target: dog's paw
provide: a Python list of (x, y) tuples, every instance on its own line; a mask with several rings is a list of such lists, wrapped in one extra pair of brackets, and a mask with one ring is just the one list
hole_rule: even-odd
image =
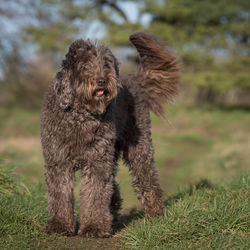
[(159, 199), (151, 203), (144, 204), (144, 212), (145, 210), (146, 214), (148, 214), (153, 217), (156, 217), (164, 215), (165, 206), (164, 205), (163, 200)]
[(80, 227), (80, 229), (78, 231), (78, 235), (80, 236), (93, 238), (97, 237), (98, 238), (107, 238), (112, 236), (111, 232), (102, 229), (96, 228), (93, 226), (88, 226), (86, 227)]
[(150, 216), (155, 217), (163, 216), (164, 214), (164, 208), (162, 207), (158, 208), (144, 209), (146, 210), (145, 212), (150, 215)]
[(66, 225), (66, 224), (61, 222), (61, 221), (54, 219), (50, 219), (47, 223), (47, 224), (44, 230), (47, 234), (52, 234), (56, 233), (63, 234), (67, 236), (73, 236), (75, 233), (75, 227), (73, 226)]

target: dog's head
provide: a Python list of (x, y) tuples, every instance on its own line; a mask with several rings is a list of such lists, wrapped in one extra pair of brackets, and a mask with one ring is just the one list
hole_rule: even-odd
[(66, 56), (66, 58), (62, 63), (62, 70), (58, 72), (54, 82), (54, 87), (59, 99), (60, 106), (65, 109), (71, 106), (76, 102), (82, 107), (94, 114), (102, 114), (113, 98), (114, 99), (117, 95), (118, 89), (120, 86), (118, 78), (119, 74), (118, 64), (116, 59), (110, 50), (106, 47), (102, 45), (96, 45), (89, 41), (85, 41), (80, 39), (72, 43)]

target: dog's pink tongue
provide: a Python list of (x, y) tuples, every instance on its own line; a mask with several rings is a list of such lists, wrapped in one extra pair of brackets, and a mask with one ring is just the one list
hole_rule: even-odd
[(98, 96), (98, 97), (103, 95), (104, 94), (104, 90), (99, 90), (96, 92), (96, 96)]

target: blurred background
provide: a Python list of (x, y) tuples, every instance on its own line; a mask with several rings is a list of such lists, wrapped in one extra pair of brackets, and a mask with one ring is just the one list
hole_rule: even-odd
[[(249, 169), (250, 163), (250, 72), (250, 1), (242, 0), (158, 0), (154, 1), (84, 0), (0, 0), (0, 167), (12, 166), (28, 188), (34, 183), (44, 182), (43, 160), (40, 142), (40, 109), (42, 98), (47, 87), (60, 67), (60, 63), (71, 42), (79, 38), (95, 40), (110, 47), (120, 62), (121, 75), (135, 71), (137, 67), (137, 55), (128, 40), (129, 35), (137, 31), (142, 31), (154, 34), (161, 40), (167, 43), (169, 48), (175, 51), (182, 63), (182, 79), (179, 97), (174, 105), (166, 106), (168, 121), (161, 121), (152, 114), (152, 130), (155, 153), (155, 163), (160, 173), (161, 183), (167, 195), (171, 195), (180, 189), (205, 178), (214, 183), (224, 182)], [(119, 171), (118, 178), (121, 186), (125, 209), (138, 204), (131, 188), (129, 175), (126, 167), (122, 166)]]

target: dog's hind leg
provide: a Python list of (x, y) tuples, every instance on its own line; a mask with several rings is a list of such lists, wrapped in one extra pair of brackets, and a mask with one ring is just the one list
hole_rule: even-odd
[(55, 166), (50, 167), (46, 166), (46, 179), (48, 194), (48, 210), (51, 217), (48, 221), (45, 231), (50, 234), (51, 233), (66, 233), (66, 235), (74, 235), (75, 231), (74, 210), (74, 197), (73, 193), (74, 183), (75, 177), (72, 168), (63, 167)]
[(151, 142), (151, 139), (146, 136), (140, 140), (137, 145), (128, 147), (128, 151), (124, 155), (129, 167), (132, 177), (132, 184), (137, 195), (142, 204), (144, 211), (152, 216), (156, 216), (163, 215), (164, 211), (163, 191), (159, 184), (158, 174), (156, 169), (153, 163), (153, 150)]
[[(136, 103), (134, 111), (130, 114), (136, 113), (136, 116), (131, 116), (131, 119), (129, 123), (130, 130), (127, 130), (126, 137), (123, 138), (123, 156), (126, 164), (128, 164), (130, 172), (132, 176), (132, 184), (137, 195), (143, 206), (145, 212), (153, 216), (161, 215), (164, 213), (164, 209), (163, 192), (160, 186), (159, 181), (158, 174), (156, 169), (154, 165), (154, 154), (151, 137), (150, 126), (150, 115), (143, 103)], [(140, 101), (138, 98), (134, 101)]]
[(122, 203), (122, 199), (120, 195), (120, 190), (119, 185), (114, 179), (113, 186), (113, 194), (111, 199), (110, 208), (111, 213), (113, 216), (113, 223), (116, 223), (118, 219), (119, 214), (118, 212), (121, 208)]

